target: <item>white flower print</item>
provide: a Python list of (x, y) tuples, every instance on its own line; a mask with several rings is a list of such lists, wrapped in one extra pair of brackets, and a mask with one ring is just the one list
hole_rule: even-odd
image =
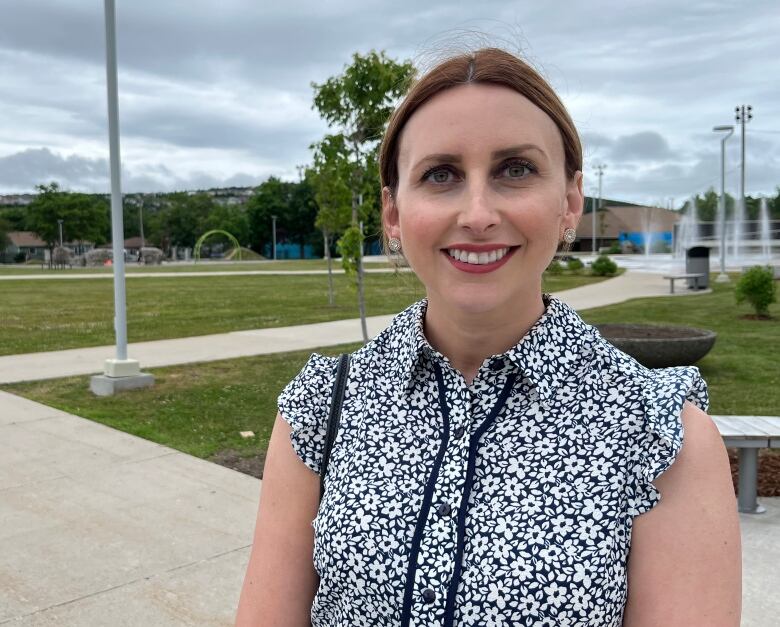
[[(327, 489), (314, 522), (314, 562), (321, 579), (311, 610), (312, 627), (393, 625), (601, 627), (619, 627), (627, 592), (626, 567), (633, 518), (656, 506), (662, 497), (651, 482), (672, 465), (682, 447), (681, 407), (687, 399), (707, 409), (707, 387), (694, 367), (648, 370), (612, 346), (562, 301), (546, 296), (546, 314), (518, 344), (499, 356), (502, 368), (482, 367), (470, 386), (445, 357), (431, 348), (424, 335), (425, 298), (403, 311), (377, 336), (353, 354), (338, 432), (327, 470)], [(311, 470), (320, 473), (329, 409), (338, 358), (314, 354), (278, 397), (278, 409), (291, 428), (292, 449)], [(444, 384), (445, 406), (440, 405), (439, 373)], [(425, 602), (423, 590), (434, 589), (433, 603)], [(505, 388), (509, 393), (503, 406), (498, 401)]]

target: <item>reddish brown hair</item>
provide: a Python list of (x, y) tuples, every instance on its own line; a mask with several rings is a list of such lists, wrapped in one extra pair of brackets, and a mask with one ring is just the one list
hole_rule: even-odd
[[(404, 99), (391, 115), (380, 149), (379, 158), (380, 179), (382, 188), (387, 187), (395, 194), (399, 180), (397, 165), (400, 135), (407, 122), (416, 110), (435, 95), (450, 88), (466, 84), (482, 83), (505, 86), (521, 94), (547, 114), (558, 127), (563, 141), (566, 175), (569, 180), (582, 168), (582, 147), (579, 135), (571, 118), (563, 104), (548, 82), (528, 64), (509, 52), (496, 48), (484, 48), (472, 53), (459, 54), (441, 62), (412, 84)], [(387, 254), (387, 238), (383, 231), (383, 244)]]

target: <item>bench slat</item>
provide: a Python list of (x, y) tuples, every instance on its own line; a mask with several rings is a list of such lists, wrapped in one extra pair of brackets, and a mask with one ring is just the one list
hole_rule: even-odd
[(748, 438), (752, 437), (761, 438), (776, 439), (780, 438), (780, 417), (770, 416), (712, 416), (713, 420), (717, 425), (722, 436), (727, 437), (741, 437)]

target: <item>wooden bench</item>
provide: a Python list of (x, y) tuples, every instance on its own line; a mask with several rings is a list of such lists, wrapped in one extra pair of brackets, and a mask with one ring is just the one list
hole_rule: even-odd
[(765, 512), (765, 508), (757, 503), (758, 448), (780, 448), (780, 416), (711, 416), (718, 428), (727, 448), (738, 448), (738, 512), (756, 514)]
[(666, 275), (662, 278), (670, 280), (670, 293), (674, 294), (674, 284), (675, 280), (682, 279), (693, 279), (695, 289), (699, 289), (699, 279), (703, 278), (706, 274), (694, 273), (682, 273), (684, 274), (670, 275)]

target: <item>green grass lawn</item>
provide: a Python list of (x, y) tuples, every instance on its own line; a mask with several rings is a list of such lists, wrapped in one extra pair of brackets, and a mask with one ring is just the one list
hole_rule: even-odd
[[(335, 305), (328, 305), (328, 284), (326, 275), (259, 275), (213, 276), (153, 277), (130, 279), (126, 282), (129, 342), (134, 342), (338, 320), (359, 317), (356, 293), (346, 275), (334, 275)], [(15, 354), (111, 344), (115, 341), (113, 326), (113, 281), (105, 279), (0, 280), (0, 355)], [(412, 273), (366, 274), (365, 288), (367, 316), (395, 313), (424, 296), (423, 286)], [(545, 290), (557, 291), (601, 280), (597, 277), (564, 274), (546, 279)]]
[[(168, 263), (158, 266), (149, 266), (139, 265), (133, 262), (128, 262), (125, 267), (128, 274), (139, 273), (177, 272), (214, 272), (237, 271), (278, 271), (301, 270), (327, 270), (327, 262), (323, 259), (311, 260), (277, 260), (236, 262), (228, 261), (204, 261), (196, 263)], [(50, 269), (39, 264), (30, 264), (26, 266), (0, 264), (0, 275), (19, 275), (42, 274), (55, 276), (65, 274), (111, 274), (112, 267), (78, 267), (62, 269)], [(368, 262), (364, 265), (368, 269), (393, 267), (387, 262)], [(333, 260), (333, 269), (341, 270), (340, 260)]]
[[(294, 352), (172, 367), (149, 369), (156, 377), (155, 387), (104, 398), (94, 397), (88, 390), (88, 376), (2, 386), (2, 389), (111, 426), (207, 459), (232, 454), (251, 459), (252, 470), (260, 470), (276, 413), (276, 398), (283, 387), (302, 368), (312, 350)], [(714, 284), (714, 293), (705, 295), (643, 299), (584, 312), (583, 317), (589, 322), (642, 322), (679, 324), (705, 327), (718, 331), (718, 339), (711, 353), (697, 364), (709, 384), (711, 395), (710, 414), (780, 414), (780, 374), (777, 351), (780, 346), (780, 308), (776, 304), (771, 311), (775, 319), (768, 321), (745, 320), (741, 316), (749, 310), (734, 305), (732, 285)], [(326, 356), (355, 350), (361, 343), (315, 349)], [(238, 433), (243, 430), (255, 431), (256, 438), (242, 439)]]

